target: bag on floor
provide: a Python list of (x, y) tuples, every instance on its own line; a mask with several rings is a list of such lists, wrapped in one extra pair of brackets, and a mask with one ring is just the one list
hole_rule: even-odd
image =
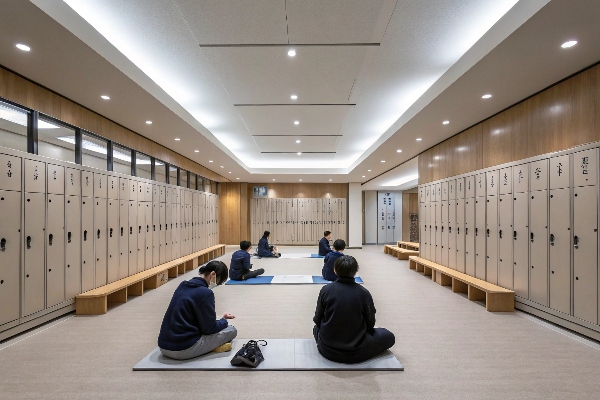
[(263, 361), (264, 361), (264, 357), (259, 347), (259, 341), (265, 343), (260, 345), (265, 347), (268, 343), (264, 340), (251, 340), (242, 346), (242, 347), (235, 355), (231, 360), (231, 364), (235, 366), (247, 366), (255, 368)]

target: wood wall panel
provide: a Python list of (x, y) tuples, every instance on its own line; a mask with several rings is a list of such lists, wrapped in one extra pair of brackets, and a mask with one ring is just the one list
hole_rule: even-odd
[(198, 174), (217, 182), (229, 182), (228, 179), (189, 159), (169, 149), (119, 125), (77, 104), (7, 70), (0, 68), (0, 96), (13, 102), (38, 111), (70, 124), (87, 130), (103, 137), (161, 160)]
[(402, 241), (410, 241), (410, 214), (418, 214), (418, 205), (419, 207), (418, 193), (402, 193)]
[(542, 154), (563, 150), (591, 142), (600, 141), (600, 65), (596, 65), (535, 95), (423, 152), (418, 158), (419, 170), (419, 183), (425, 183), (477, 170)]
[(253, 186), (266, 186), (268, 191), (268, 197), (273, 198), (348, 198), (348, 183), (340, 183), (248, 183), (248, 198), (253, 198)]

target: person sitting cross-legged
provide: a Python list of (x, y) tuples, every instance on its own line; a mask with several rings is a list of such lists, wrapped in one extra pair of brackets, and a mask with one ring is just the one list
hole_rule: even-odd
[(270, 231), (264, 231), (263, 237), (259, 240), (257, 252), (258, 256), (262, 258), (267, 257), (279, 257), (282, 255), (278, 251), (277, 247), (268, 244), (268, 240), (270, 236)]
[(366, 288), (359, 284), (355, 283), (355, 276), (359, 268), (357, 261), (352, 256), (344, 255), (335, 261), (335, 271), (339, 278), (333, 283), (324, 285), (319, 294), (315, 314), (313, 320), (315, 324), (313, 331), (319, 353), (325, 358), (334, 362), (354, 364), (362, 362), (377, 356), (395, 344), (395, 335), (385, 328), (375, 328), (375, 308), (372, 296)]
[(250, 241), (242, 241), (240, 244), (240, 249), (233, 253), (232, 256), (230, 265), (229, 278), (233, 280), (244, 280), (256, 277), (264, 273), (264, 269), (252, 270), (252, 265), (250, 262), (251, 257), (250, 254), (252, 247)]
[(331, 232), (329, 231), (325, 231), (324, 233), (324, 237), (320, 239), (319, 244), (319, 250), (318, 254), (321, 256), (325, 256), (331, 252), (333, 251), (329, 245), (329, 241), (331, 237)]
[(346, 246), (345, 240), (340, 239), (336, 239), (333, 245), (334, 250), (326, 255), (324, 261), (324, 265), (322, 269), (322, 275), (324, 279), (331, 281), (335, 281), (338, 277), (334, 271), (334, 265), (336, 261), (339, 257), (343, 256), (343, 252)]

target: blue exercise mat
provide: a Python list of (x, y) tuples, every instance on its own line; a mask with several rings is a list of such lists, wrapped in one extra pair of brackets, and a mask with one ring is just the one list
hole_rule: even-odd
[(270, 284), (273, 278), (273, 276), (258, 276), (258, 277), (247, 279), (249, 280), (244, 280), (240, 281), (236, 280), (229, 280), (224, 284), (227, 285), (255, 285)]
[(325, 256), (322, 256), (318, 254), (311, 254), (311, 258), (325, 258)]
[[(234, 280), (228, 280), (224, 285), (255, 285), (278, 284), (326, 284), (332, 282), (326, 280), (321, 276), (297, 275), (271, 276), (263, 276), (254, 277), (247, 280), (240, 281)], [(355, 277), (355, 281), (360, 284), (364, 283), (360, 277)]]
[[(321, 276), (314, 276), (312, 277), (314, 285), (315, 284), (322, 284), (331, 283), (331, 281), (326, 280)], [(359, 277), (355, 277), (355, 282), (360, 284), (364, 283), (362, 279)]]

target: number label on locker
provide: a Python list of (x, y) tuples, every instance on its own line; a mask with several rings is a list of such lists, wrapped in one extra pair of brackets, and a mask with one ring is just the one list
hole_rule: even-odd
[(2, 172), (0, 174), (0, 190), (4, 190), (21, 191), (21, 158), (2, 154), (0, 154), (0, 167)]

